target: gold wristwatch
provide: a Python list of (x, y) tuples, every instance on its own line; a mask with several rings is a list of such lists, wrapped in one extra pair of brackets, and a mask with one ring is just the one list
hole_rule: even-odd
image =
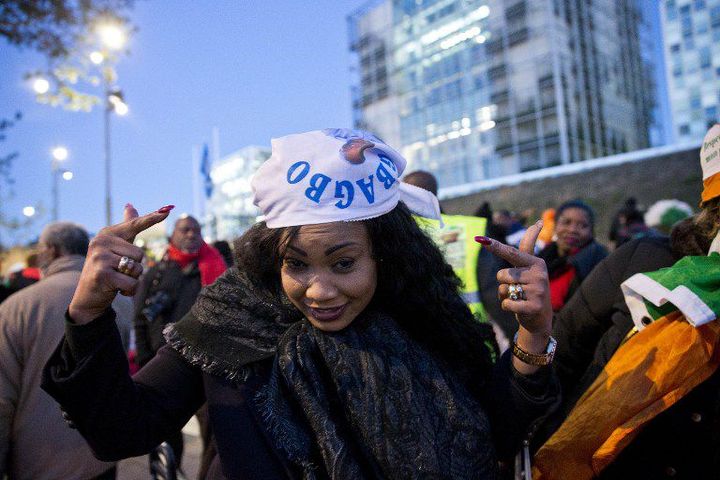
[(550, 364), (553, 360), (557, 345), (557, 341), (550, 335), (546, 351), (542, 354), (536, 354), (527, 352), (517, 345), (518, 334), (516, 331), (513, 341), (512, 350), (512, 354), (518, 358), (518, 359), (527, 364), (537, 366), (545, 366)]

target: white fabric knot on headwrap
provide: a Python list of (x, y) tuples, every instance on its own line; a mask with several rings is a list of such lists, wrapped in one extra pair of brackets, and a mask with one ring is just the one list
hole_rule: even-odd
[(361, 220), (377, 217), (389, 212), (402, 200), (415, 215), (441, 220), (438, 200), (433, 193), (399, 181), (407, 161), (397, 152), (371, 133), (348, 129), (325, 129), (272, 139), (272, 156), (256, 171), (251, 183), (254, 194), (254, 204), (259, 207), (269, 228)]

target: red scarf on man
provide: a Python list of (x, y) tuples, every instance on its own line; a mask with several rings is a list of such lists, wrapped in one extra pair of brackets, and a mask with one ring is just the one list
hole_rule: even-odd
[(210, 246), (203, 242), (197, 253), (192, 253), (184, 252), (170, 243), (167, 251), (167, 255), (169, 259), (179, 264), (183, 269), (191, 263), (197, 261), (200, 274), (202, 287), (212, 284), (227, 268), (222, 256), (214, 247)]

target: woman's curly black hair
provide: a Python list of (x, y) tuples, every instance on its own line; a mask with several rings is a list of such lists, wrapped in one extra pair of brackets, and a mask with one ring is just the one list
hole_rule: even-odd
[[(478, 322), (466, 306), (459, 293), (461, 283), (435, 244), (419, 226), (403, 202), (390, 212), (375, 218), (362, 221), (367, 229), (377, 267), (378, 284), (370, 306), (392, 316), (409, 335), (449, 366), (475, 395), (484, 400), (484, 385), (490, 379), (493, 362), (498, 353), (491, 325)], [(235, 242), (238, 265), (261, 288), (265, 288), (278, 295), (282, 294), (280, 267), (285, 248), (301, 227), (270, 229), (261, 222), (253, 227)]]

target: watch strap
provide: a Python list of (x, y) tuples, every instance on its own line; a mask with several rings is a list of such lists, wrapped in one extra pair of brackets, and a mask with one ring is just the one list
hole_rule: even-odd
[(531, 353), (524, 350), (517, 344), (518, 333), (516, 333), (513, 340), (512, 349), (512, 354), (520, 360), (525, 363), (536, 366), (545, 366), (550, 364), (553, 360), (557, 344), (557, 342), (551, 335), (549, 338), (548, 345), (544, 353), (540, 354)]

